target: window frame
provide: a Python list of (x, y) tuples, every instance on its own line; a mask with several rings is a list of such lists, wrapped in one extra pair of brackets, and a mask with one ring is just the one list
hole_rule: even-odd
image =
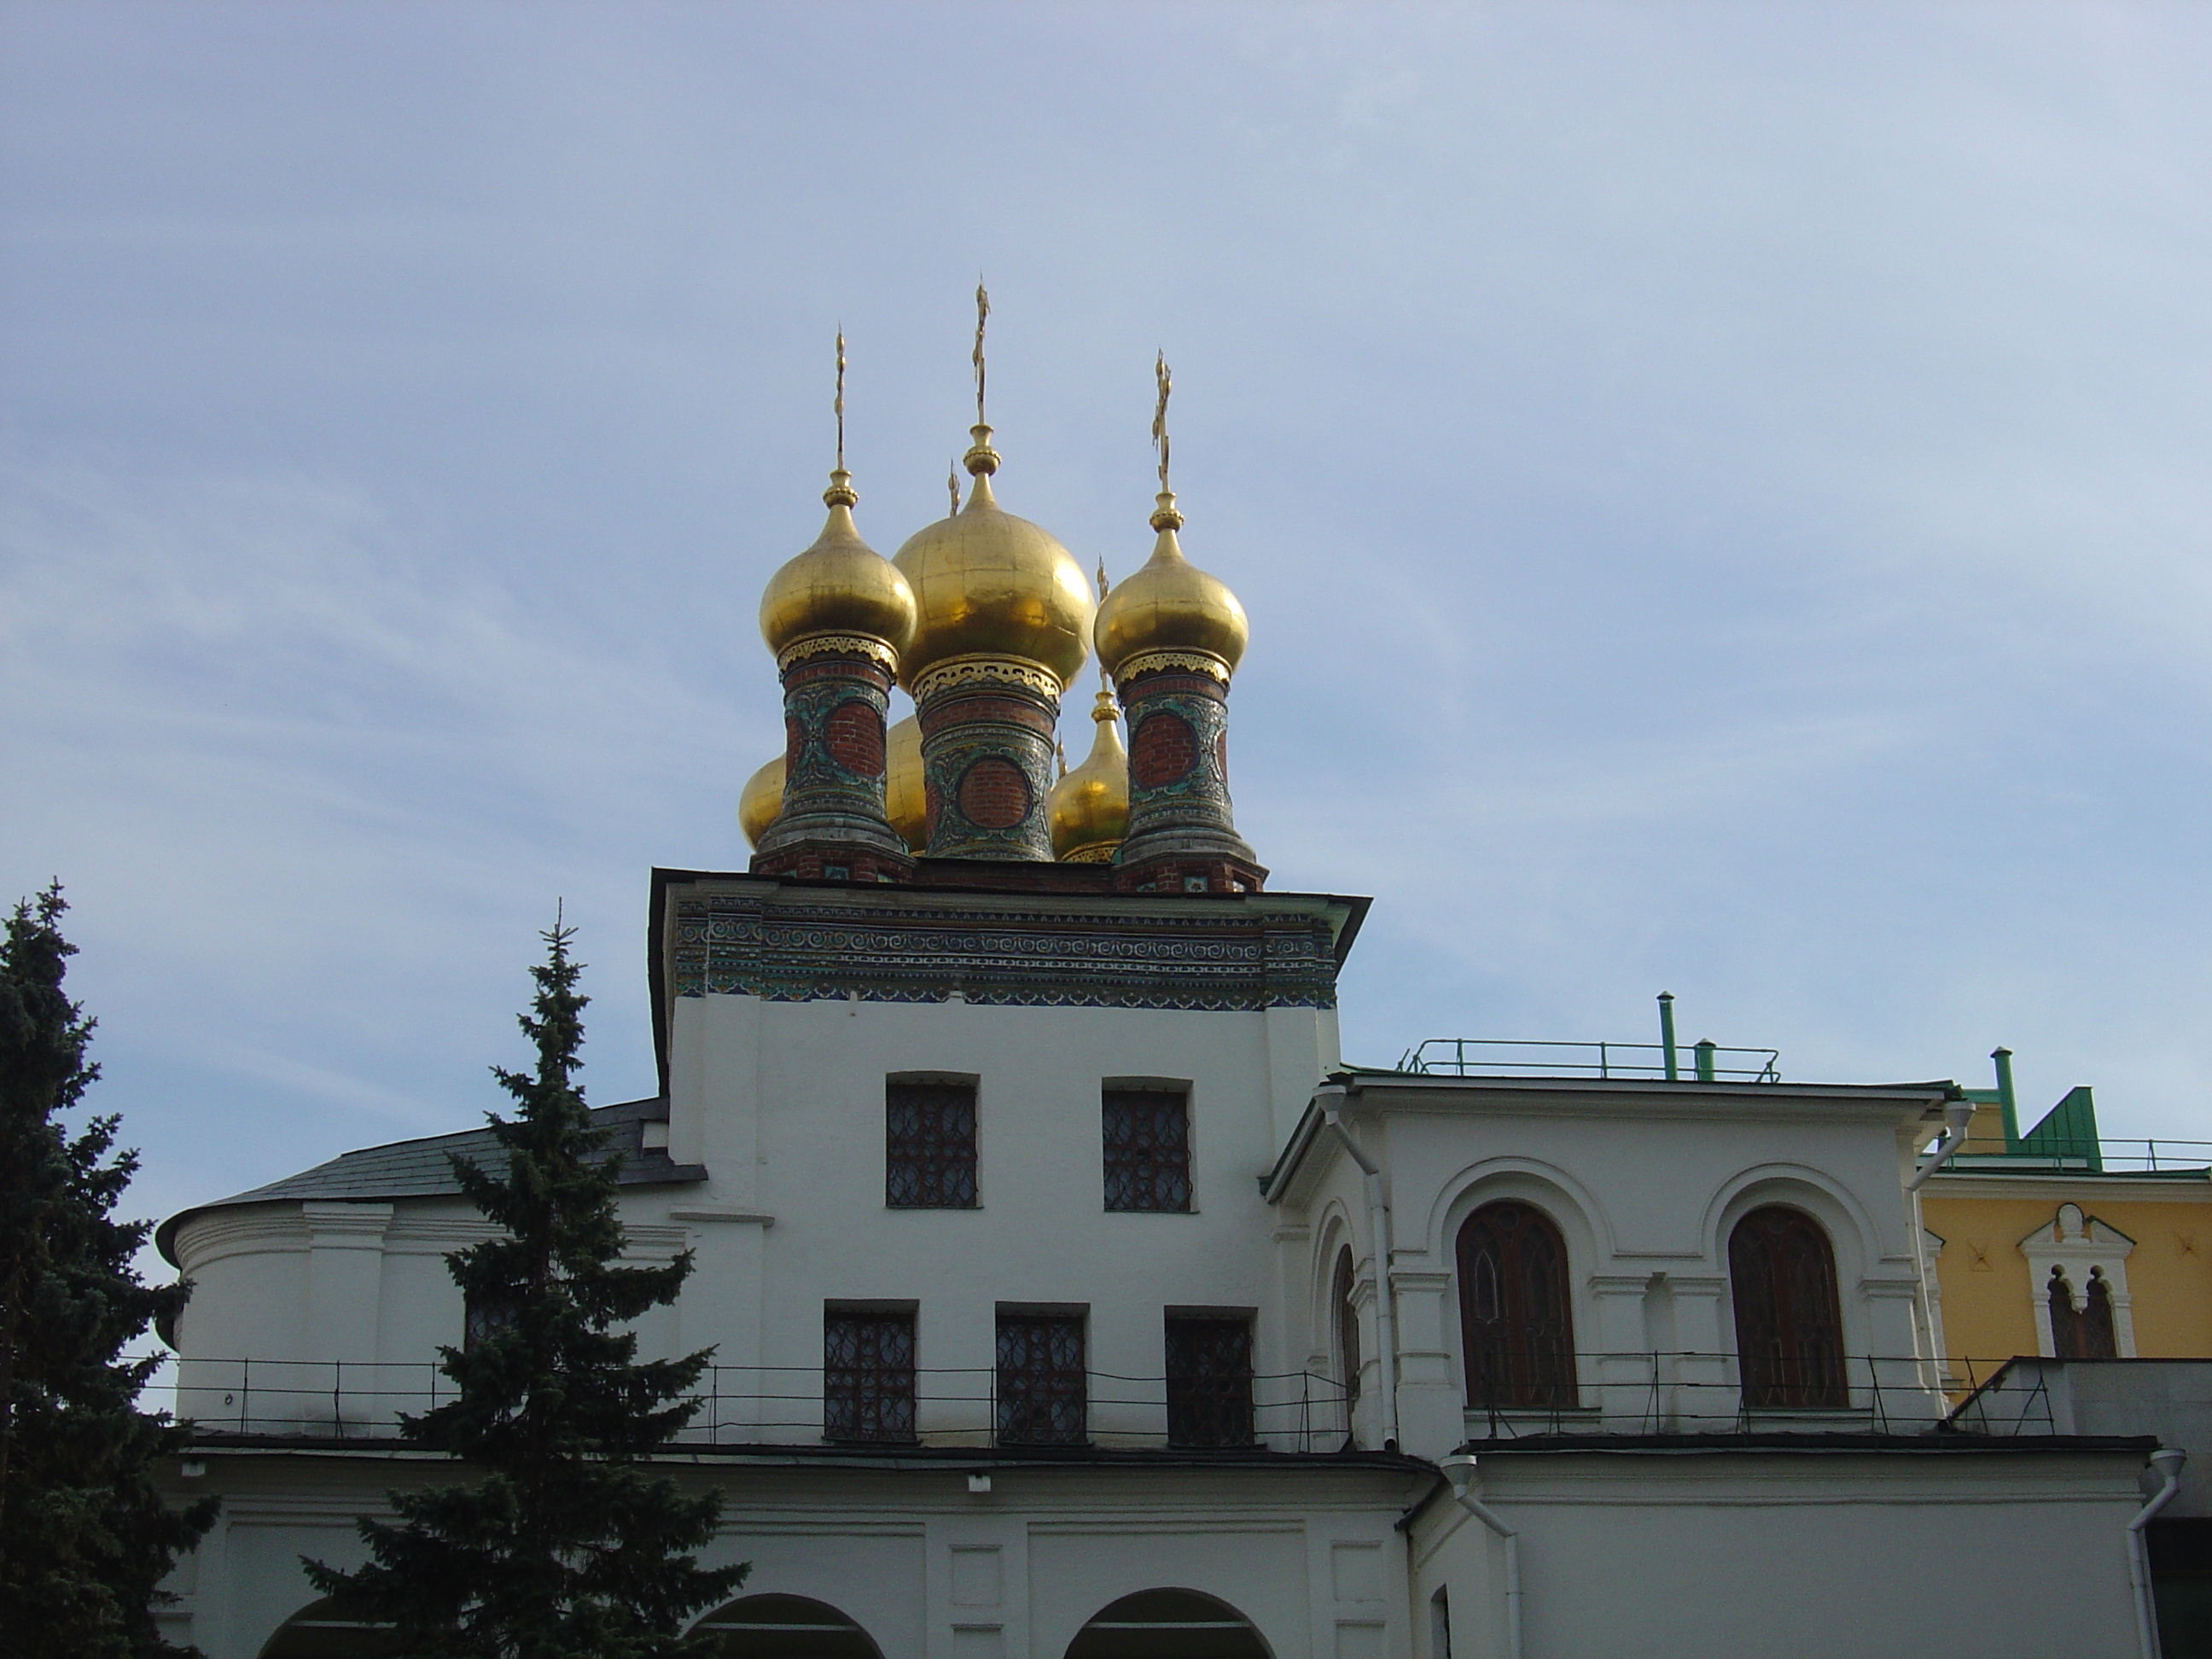
[[(1169, 1308), (1164, 1311), (1163, 1326), (1168, 1443), (1171, 1447), (1200, 1449), (1244, 1449), (1258, 1444), (1255, 1389), (1255, 1310)], [(1230, 1336), (1231, 1364), (1210, 1370), (1199, 1346), (1209, 1336), (1215, 1340)], [(1179, 1357), (1178, 1334), (1184, 1339)]]
[(520, 1304), (511, 1297), (483, 1296), (465, 1290), (463, 1296), (463, 1337), (461, 1346), (463, 1353), (472, 1352), (514, 1325), (520, 1313)]
[[(1181, 1079), (1123, 1078), (1101, 1080), (1102, 1206), (1106, 1213), (1182, 1214), (1197, 1212), (1194, 1169), (1194, 1131), (1191, 1084)], [(1179, 1169), (1172, 1162), (1146, 1156), (1165, 1141), (1155, 1133), (1152, 1149), (1130, 1146), (1130, 1135), (1116, 1136), (1115, 1119), (1118, 1102), (1125, 1112), (1133, 1100), (1146, 1097), (1173, 1103), (1179, 1117), (1173, 1151), (1179, 1155)], [(1116, 1202), (1117, 1198), (1157, 1196), (1164, 1169), (1167, 1179), (1180, 1185), (1168, 1188), (1170, 1196), (1180, 1196), (1181, 1202)]]
[[(1565, 1231), (1550, 1211), (1522, 1197), (1500, 1196), (1480, 1203), (1467, 1214), (1454, 1235), (1453, 1257), (1461, 1332), (1462, 1382), (1467, 1409), (1488, 1413), (1572, 1410), (1581, 1405), (1573, 1320), (1571, 1258)], [(1480, 1299), (1493, 1276), (1498, 1307), (1496, 1315), (1483, 1315)], [(1497, 1260), (1486, 1268), (1481, 1255), (1487, 1249)], [(1531, 1299), (1549, 1303), (1548, 1308), (1530, 1309)]]
[[(981, 1103), (980, 1078), (969, 1074), (935, 1073), (890, 1073), (884, 1079), (884, 1208), (896, 1211), (971, 1210), (981, 1208), (980, 1177)], [(925, 1133), (902, 1133), (898, 1120), (902, 1105), (927, 1110), (918, 1102), (901, 1103), (897, 1092), (902, 1090), (964, 1091), (966, 1118), (964, 1172), (957, 1151), (948, 1154), (942, 1139), (933, 1151)], [(902, 1198), (900, 1181), (902, 1170), (912, 1170), (914, 1184), (922, 1197)], [(933, 1186), (930, 1178), (932, 1159), (938, 1163)], [(959, 1188), (964, 1173), (964, 1194)]]
[(1330, 1286), (1334, 1354), (1340, 1384), (1343, 1389), (1347, 1422), (1361, 1401), (1364, 1358), (1358, 1307), (1354, 1300), (1358, 1282), (1356, 1262), (1349, 1241), (1338, 1246), (1331, 1272)]
[[(1771, 1200), (1756, 1205), (1737, 1218), (1729, 1229), (1726, 1254), (1741, 1394), (1744, 1410), (1753, 1412), (1846, 1410), (1850, 1407), (1838, 1259), (1833, 1238), (1822, 1221), (1799, 1205)], [(1814, 1280), (1790, 1285), (1787, 1277), (1802, 1272), (1804, 1264), (1784, 1261), (1774, 1251), (1784, 1235), (1766, 1227), (1765, 1218), (1785, 1218), (1795, 1239), (1818, 1244)], [(1762, 1251), (1765, 1272), (1756, 1275), (1744, 1270), (1753, 1248)]]
[[(993, 1428), (994, 1444), (1078, 1447), (1090, 1445), (1088, 1308), (1001, 1305), (994, 1316)], [(1007, 1337), (1011, 1330), (1048, 1330), (1073, 1334), (1073, 1362), (1036, 1365), (1030, 1356), (1021, 1356), (1019, 1368), (1010, 1373)], [(1030, 1386), (1014, 1386), (1011, 1379), (1027, 1376)], [(1045, 1420), (1040, 1425), (1034, 1420), (1040, 1413)]]
[[(859, 1302), (825, 1300), (823, 1313), (823, 1439), (832, 1443), (858, 1445), (911, 1445), (919, 1443), (919, 1305), (912, 1302)], [(841, 1323), (855, 1326), (871, 1324), (882, 1328), (903, 1328), (904, 1364), (883, 1364), (879, 1345), (871, 1365), (860, 1357), (841, 1363), (836, 1349), (836, 1327)], [(842, 1386), (834, 1380), (841, 1370), (851, 1374), (853, 1381)], [(840, 1405), (848, 1407), (853, 1414), (840, 1424)]]

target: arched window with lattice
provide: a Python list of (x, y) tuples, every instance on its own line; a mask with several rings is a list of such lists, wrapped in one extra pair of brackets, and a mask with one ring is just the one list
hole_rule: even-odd
[(1559, 1228), (1542, 1211), (1526, 1202), (1507, 1199), (1478, 1207), (1460, 1229), (1456, 1250), (1468, 1401), (1476, 1409), (1562, 1407), (1577, 1404), (1566, 1246)]
[(1744, 1404), (1749, 1408), (1841, 1407), (1848, 1405), (1835, 1261), (1828, 1236), (1809, 1214), (1786, 1206), (1767, 1206), (1751, 1211), (1734, 1227), (1728, 1250)]
[(1360, 1340), (1358, 1312), (1354, 1300), (1355, 1271), (1352, 1250), (1347, 1244), (1338, 1250), (1332, 1278), (1330, 1304), (1333, 1313), (1337, 1377), (1344, 1390), (1347, 1419), (1361, 1397), (1363, 1358)]

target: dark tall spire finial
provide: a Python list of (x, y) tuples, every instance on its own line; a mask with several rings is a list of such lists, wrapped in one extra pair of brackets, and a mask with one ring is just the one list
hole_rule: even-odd
[(1161, 349), (1157, 354), (1155, 373), (1157, 393), (1156, 409), (1151, 429), (1153, 443), (1158, 453), (1158, 472), (1162, 492), (1168, 492), (1170, 447), (1166, 419), (1168, 405), (1172, 389), (1172, 375)]
[(1184, 520), (1175, 507), (1175, 498), (1169, 486), (1170, 444), (1167, 423), (1167, 410), (1172, 390), (1172, 375), (1162, 349), (1155, 355), (1156, 406), (1151, 430), (1152, 441), (1158, 454), (1158, 472), (1160, 488), (1156, 498), (1156, 509), (1149, 521), (1153, 529), (1163, 532), (1181, 528)]
[(986, 370), (985, 341), (986, 325), (990, 309), (988, 292), (980, 276), (975, 295), (977, 319), (975, 339), (971, 357), (975, 383), (976, 402), (976, 422), (979, 426), (986, 423), (985, 408)]
[[(981, 480), (995, 471), (1000, 459), (990, 445), (991, 431), (985, 415), (986, 371), (985, 336), (990, 306), (987, 289), (980, 278), (975, 294), (977, 317), (975, 341), (971, 354), (975, 384), (976, 422), (970, 433), (974, 441), (963, 461), (970, 474)], [(980, 485), (970, 503), (990, 501), (988, 486)]]
[(847, 363), (845, 338), (841, 327), (835, 338), (835, 391), (833, 399), (833, 411), (836, 425), (836, 464), (823, 500), (828, 506), (850, 507), (857, 503), (857, 493), (852, 489), (850, 474), (846, 470), (844, 458), (844, 383)]

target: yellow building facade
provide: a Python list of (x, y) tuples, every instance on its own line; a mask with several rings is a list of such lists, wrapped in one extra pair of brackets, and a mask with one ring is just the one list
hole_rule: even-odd
[(2013, 1356), (2139, 1358), (2212, 1358), (2212, 1175), (2203, 1144), (2112, 1141), (2100, 1137), (2091, 1090), (2076, 1087), (2027, 1132), (2018, 1129), (2008, 1053), (1997, 1051), (1997, 1089), (1972, 1092), (1978, 1108), (1962, 1152), (1929, 1180), (1921, 1193), (1923, 1245), (1933, 1268), (1931, 1304), (1953, 1377), (1972, 1388)]

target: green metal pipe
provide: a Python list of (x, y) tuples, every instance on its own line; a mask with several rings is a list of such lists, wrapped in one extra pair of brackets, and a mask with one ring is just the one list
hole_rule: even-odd
[(1664, 1061), (1664, 1073), (1668, 1081), (1680, 1080), (1673, 1004), (1674, 1000), (1671, 993), (1662, 993), (1657, 997)]
[(2001, 1046), (1992, 1052), (2006, 1148), (2008, 1152), (2019, 1149), (2020, 1136), (2012, 1065), (2012, 1051)]
[(1717, 1045), (1711, 1040), (1702, 1040), (1693, 1046), (1696, 1076), (1699, 1081), (1711, 1083), (1717, 1080), (1716, 1052)]

